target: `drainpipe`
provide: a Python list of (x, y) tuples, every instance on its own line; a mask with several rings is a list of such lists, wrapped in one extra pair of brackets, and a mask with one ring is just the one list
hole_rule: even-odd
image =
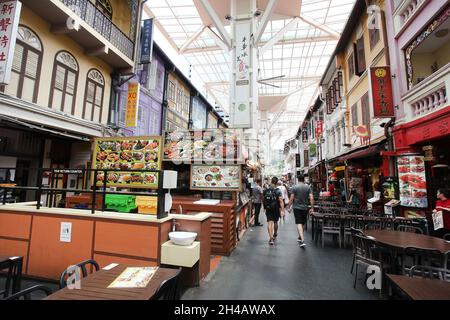
[(168, 104), (167, 95), (168, 79), (169, 75), (168, 68), (165, 63), (164, 66), (164, 78), (163, 95), (163, 99), (161, 113), (161, 127), (160, 129), (161, 135), (165, 135), (166, 123), (166, 119)]

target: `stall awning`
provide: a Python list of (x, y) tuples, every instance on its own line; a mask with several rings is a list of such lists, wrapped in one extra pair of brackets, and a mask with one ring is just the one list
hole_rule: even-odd
[(385, 146), (384, 142), (379, 144), (375, 145), (362, 149), (352, 152), (343, 156), (339, 157), (339, 161), (347, 161), (347, 160), (363, 158), (372, 156), (380, 153), (381, 151), (385, 150)]

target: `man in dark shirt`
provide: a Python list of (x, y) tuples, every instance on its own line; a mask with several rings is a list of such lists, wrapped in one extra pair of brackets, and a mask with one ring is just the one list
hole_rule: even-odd
[(285, 208), (283, 196), (282, 192), (277, 188), (278, 178), (273, 177), (271, 181), (271, 185), (264, 193), (264, 207), (265, 207), (268, 224), (269, 241), (269, 245), (274, 245), (274, 241), (277, 236), (278, 228), (278, 222), (280, 217), (284, 216), (285, 212)]
[[(304, 183), (305, 180), (303, 174), (298, 177), (299, 184), (293, 187), (290, 198), (289, 207), (294, 209), (295, 220), (298, 230), (299, 235), (298, 242), (301, 247), (305, 247), (303, 226), (307, 223), (308, 212), (312, 213), (314, 205), (314, 198), (310, 187)], [(311, 205), (311, 209), (309, 209), (309, 205)]]

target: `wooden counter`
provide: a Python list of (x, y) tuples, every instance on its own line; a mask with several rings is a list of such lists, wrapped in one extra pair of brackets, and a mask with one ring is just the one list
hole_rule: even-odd
[[(95, 259), (102, 267), (112, 263), (122, 263), (139, 266), (155, 266), (160, 265), (161, 257), (161, 245), (169, 240), (168, 234), (172, 229), (172, 216), (160, 220), (154, 216), (105, 212), (96, 212), (92, 214), (86, 210), (58, 208), (42, 208), (38, 211), (35, 206), (20, 204), (10, 205), (0, 205), (0, 255), (24, 256), (24, 274), (32, 277), (57, 280), (62, 272), (70, 265), (89, 259)], [(209, 273), (210, 251), (209, 242), (211, 213), (200, 213), (193, 216), (185, 216), (182, 225), (177, 230), (194, 231), (198, 233), (197, 241), (201, 242), (201, 260), (197, 269), (198, 273), (197, 279), (202, 279)], [(60, 242), (61, 222), (72, 222), (71, 242)]]
[(240, 212), (236, 212), (236, 202), (231, 200), (221, 200), (220, 204), (216, 205), (201, 205), (193, 203), (201, 199), (191, 197), (173, 196), (173, 212), (180, 213), (179, 206), (181, 206), (184, 215), (189, 215), (201, 212), (208, 212), (212, 213), (211, 222), (211, 254), (226, 255), (228, 257), (237, 245), (237, 234), (236, 229), (237, 221), (240, 217)]

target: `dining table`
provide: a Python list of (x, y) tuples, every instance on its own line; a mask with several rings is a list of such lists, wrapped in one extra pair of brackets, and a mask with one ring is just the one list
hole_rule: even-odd
[(413, 277), (401, 275), (397, 275), (387, 274), (389, 281), (404, 293), (409, 299), (416, 300), (450, 300), (450, 282), (439, 280), (429, 279), (417, 277)]
[(120, 276), (125, 269), (132, 266), (124, 264), (119, 264), (116, 266), (107, 270), (104, 268), (81, 279), (80, 285), (80, 289), (70, 289), (66, 287), (48, 296), (45, 300), (150, 300), (155, 294), (163, 282), (177, 275), (178, 269), (165, 268), (159, 267), (146, 286), (142, 288), (109, 288), (116, 278)]

